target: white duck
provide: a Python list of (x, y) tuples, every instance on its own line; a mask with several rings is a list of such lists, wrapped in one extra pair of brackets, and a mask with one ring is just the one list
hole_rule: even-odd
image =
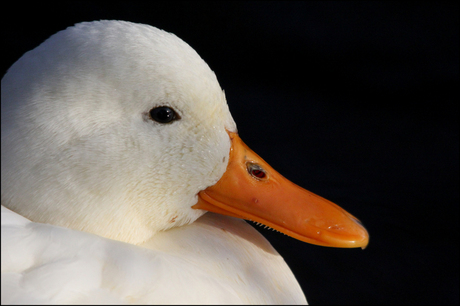
[(193, 49), (174, 35), (150, 26), (119, 21), (99, 21), (78, 24), (54, 35), (18, 60), (2, 79), (2, 144), (1, 193), (2, 209), (2, 303), (306, 303), (305, 297), (287, 264), (264, 238), (241, 218), (255, 220), (300, 240), (320, 245), (342, 247), (366, 247), (369, 235), (355, 218), (334, 204), (295, 185), (281, 176), (241, 141), (220, 87), (214, 74)]

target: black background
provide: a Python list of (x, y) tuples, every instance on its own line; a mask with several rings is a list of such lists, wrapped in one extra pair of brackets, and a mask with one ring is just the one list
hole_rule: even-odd
[(459, 6), (453, 2), (163, 2), (114, 1), (97, 3), (75, 2), (17, 2), (2, 8), (2, 74), (25, 52), (35, 47), (52, 34), (78, 22), (102, 19), (117, 19), (149, 24), (174, 33), (191, 45), (216, 72), (243, 140), (276, 169), (292, 181), (340, 205), (361, 219), (371, 235), (368, 249), (336, 249), (313, 246), (267, 230), (261, 230), (291, 267), (311, 304), (459, 304), (459, 140), (458, 136), (459, 66)]

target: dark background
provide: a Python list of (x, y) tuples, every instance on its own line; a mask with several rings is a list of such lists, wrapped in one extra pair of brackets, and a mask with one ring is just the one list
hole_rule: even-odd
[(2, 74), (25, 52), (35, 47), (52, 34), (78, 22), (102, 19), (118, 19), (149, 24), (174, 33), (191, 45), (216, 72), (243, 140), (277, 170), (296, 183), (340, 205), (361, 219), (371, 236), (368, 249), (336, 249), (313, 246), (267, 230), (261, 230), (285, 259), (294, 272), (311, 304), (459, 304), (459, 152), (458, 122), (459, 80), (459, 6), (453, 2), (318, 2), (154, 2), (114, 1), (96, 4), (82, 1), (42, 3), (18, 1), (2, 8)]

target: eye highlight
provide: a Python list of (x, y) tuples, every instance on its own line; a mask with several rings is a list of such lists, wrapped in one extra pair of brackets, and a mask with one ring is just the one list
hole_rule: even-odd
[(166, 124), (166, 123), (170, 123), (175, 120), (179, 120), (180, 116), (170, 107), (166, 106), (159, 106), (161, 107), (156, 107), (150, 110), (149, 113), (151, 119), (159, 123)]

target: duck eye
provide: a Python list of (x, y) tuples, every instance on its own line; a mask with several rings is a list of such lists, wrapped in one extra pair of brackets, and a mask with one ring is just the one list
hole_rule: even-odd
[(151, 109), (149, 113), (151, 118), (152, 119), (157, 122), (162, 123), (169, 123), (175, 120), (181, 119), (180, 118), (180, 117), (172, 108), (165, 106), (162, 106)]
[(267, 179), (267, 175), (265, 171), (262, 167), (257, 164), (250, 162), (248, 162), (247, 165), (247, 170), (250, 175), (259, 180), (263, 180)]

